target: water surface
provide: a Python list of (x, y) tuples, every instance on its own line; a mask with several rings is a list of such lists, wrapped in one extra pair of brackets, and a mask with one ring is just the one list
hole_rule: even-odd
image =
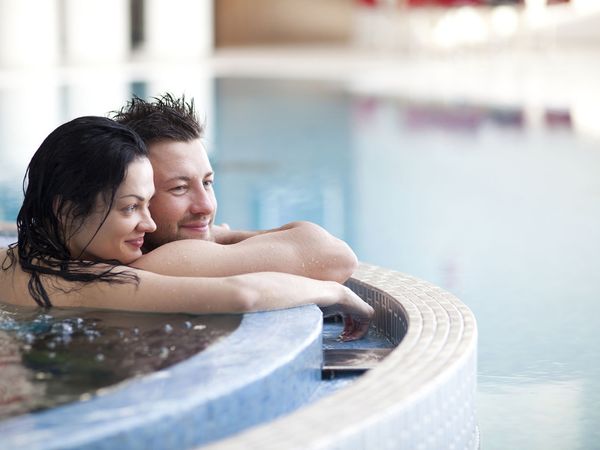
[[(157, 82), (141, 79), (115, 84), (63, 85), (59, 89), (41, 85), (46, 98), (37, 127), (19, 131), (18, 124), (27, 120), (7, 114), (7, 107), (0, 112), (0, 137), (0, 153), (4, 168), (0, 172), (0, 220), (13, 220), (19, 201), (20, 181), (35, 138), (80, 112), (99, 114), (121, 104), (132, 91), (152, 96), (166, 89), (202, 94), (200, 104), (205, 105), (208, 128), (207, 144), (217, 174), (218, 220), (237, 228), (270, 228), (292, 220), (313, 220), (350, 243), (361, 260), (418, 276), (453, 292), (475, 312), (479, 328), (479, 365), (478, 418), (485, 449), (595, 449), (600, 441), (600, 346), (600, 334), (596, 319), (600, 314), (600, 279), (597, 275), (600, 227), (600, 141), (574, 127), (575, 113), (568, 104), (480, 104), (457, 99), (419, 101), (411, 98), (356, 93), (346, 83), (233, 78), (180, 80), (175, 77)], [(0, 99), (20, 99), (31, 94), (15, 90), (0, 91)], [(103, 104), (97, 95), (82, 95), (104, 89)]]
[(231, 333), (240, 323), (241, 315), (218, 315), (204, 316), (180, 314), (155, 314), (71, 308), (65, 309), (57, 308), (45, 309), (34, 307), (29, 308), (0, 304), (0, 420), (30, 412), (34, 412), (78, 400), (86, 400), (106, 392), (108, 388), (124, 381), (163, 369), (192, 356)]

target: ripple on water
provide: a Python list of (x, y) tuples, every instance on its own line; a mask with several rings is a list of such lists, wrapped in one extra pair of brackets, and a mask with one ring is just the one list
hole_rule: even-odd
[(129, 378), (147, 374), (168, 367), (197, 353), (235, 330), (241, 321), (241, 315), (146, 314), (117, 311), (79, 309), (45, 309), (0, 304), (0, 362), (2, 366), (0, 373), (0, 420), (29, 412), (41, 410), (64, 403), (92, 398), (107, 387)]

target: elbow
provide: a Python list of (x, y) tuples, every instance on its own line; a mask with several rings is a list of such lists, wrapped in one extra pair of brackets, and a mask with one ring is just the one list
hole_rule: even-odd
[(345, 282), (354, 272), (357, 268), (359, 263), (357, 256), (348, 244), (344, 241), (332, 235), (321, 229), (320, 232), (322, 237), (327, 244), (321, 247), (325, 253), (323, 256), (325, 260), (329, 261), (323, 272), (324, 279), (341, 283)]
[(341, 241), (343, 245), (342, 251), (333, 259), (336, 263), (331, 266), (331, 280), (342, 283), (349, 279), (358, 267), (359, 262), (357, 256), (347, 244)]
[(347, 243), (332, 236), (332, 244), (328, 247), (328, 251), (322, 255), (323, 261), (327, 262), (324, 264), (319, 264), (316, 268), (318, 273), (314, 273), (314, 278), (329, 281), (334, 281), (339, 283), (343, 283), (348, 280), (358, 267), (359, 262), (357, 256)]

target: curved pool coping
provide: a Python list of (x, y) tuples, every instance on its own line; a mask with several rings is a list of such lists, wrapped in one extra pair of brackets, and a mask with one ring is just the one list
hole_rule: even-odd
[(479, 448), (479, 435), (476, 421), (477, 329), (475, 317), (468, 307), (451, 294), (427, 282), (405, 274), (362, 263), (347, 285), (376, 309), (375, 327), (398, 345), (381, 363), (349, 386), (281, 418), (204, 447), (203, 450), (244, 449), (402, 449)]
[(193, 357), (163, 370), (107, 388), (102, 394), (89, 400), (70, 404), (0, 422), (0, 449), (109, 449), (188, 448), (222, 438), (254, 425), (273, 419), (306, 403), (321, 381), (320, 370), (322, 359), (322, 315), (319, 307), (310, 306), (261, 313), (245, 314), (238, 328), (229, 335)]
[(319, 384), (322, 359), (322, 322), (320, 310), (314, 306), (245, 315), (239, 328), (226, 338), (197, 355), (168, 369), (121, 384), (94, 399), (0, 422), (0, 448), (20, 449), (113, 448), (185, 448), (203, 445), (205, 449), (401, 449), (478, 448), (479, 442), (475, 410), (477, 329), (473, 313), (453, 295), (429, 283), (401, 273), (362, 263), (347, 285), (375, 308), (374, 328), (398, 345), (381, 363), (351, 384), (315, 402), (284, 415), (305, 403)]

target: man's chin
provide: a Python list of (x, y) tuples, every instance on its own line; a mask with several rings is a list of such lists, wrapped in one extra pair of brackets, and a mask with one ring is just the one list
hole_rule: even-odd
[(189, 229), (182, 230), (178, 233), (177, 240), (190, 239), (197, 239), (211, 241), (213, 240), (211, 232), (209, 228), (201, 230)]

